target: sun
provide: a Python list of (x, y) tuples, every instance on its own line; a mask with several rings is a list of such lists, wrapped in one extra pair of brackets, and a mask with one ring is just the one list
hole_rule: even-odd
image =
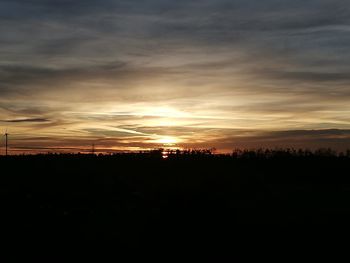
[(167, 137), (162, 137), (153, 141), (155, 143), (161, 144), (164, 145), (171, 146), (176, 144), (180, 141), (175, 137), (165, 136)]

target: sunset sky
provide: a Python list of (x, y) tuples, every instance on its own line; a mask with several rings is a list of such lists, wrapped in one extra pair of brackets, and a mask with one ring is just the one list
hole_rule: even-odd
[[(215, 147), (221, 152), (228, 152), (235, 148), (280, 147), (312, 148), (327, 147), (343, 150), (350, 147), (350, 2), (345, 0), (95, 0), (0, 0), (0, 133), (9, 132), (11, 153), (90, 150), (92, 143), (100, 151), (153, 149), (158, 147), (207, 148)], [(4, 137), (0, 139), (3, 153)]]

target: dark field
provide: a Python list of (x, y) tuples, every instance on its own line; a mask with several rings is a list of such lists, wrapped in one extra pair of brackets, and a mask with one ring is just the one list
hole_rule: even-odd
[(207, 154), (186, 154), (172, 155), (167, 159), (163, 159), (160, 151), (146, 154), (130, 154), (110, 156), (74, 155), (51, 155), (0, 157), (1, 230), (2, 238), (13, 244), (38, 244), (40, 248), (44, 245), (57, 249), (64, 245), (78, 243), (112, 243), (117, 256), (120, 251), (159, 250), (173, 249), (181, 251), (185, 249), (206, 251), (206, 249), (223, 249), (239, 239), (241, 245), (245, 243), (248, 234), (253, 232), (255, 236), (270, 229), (292, 229), (298, 226), (347, 225), (350, 220), (350, 157), (345, 155), (336, 156), (328, 152), (310, 153), (271, 152), (267, 153), (245, 153), (238, 156), (219, 156)]

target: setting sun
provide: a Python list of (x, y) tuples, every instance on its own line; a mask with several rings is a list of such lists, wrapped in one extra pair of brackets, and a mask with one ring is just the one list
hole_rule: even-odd
[(169, 136), (165, 137), (162, 137), (153, 141), (155, 143), (161, 144), (164, 145), (172, 146), (178, 143), (180, 141), (176, 138), (174, 137), (170, 137)]

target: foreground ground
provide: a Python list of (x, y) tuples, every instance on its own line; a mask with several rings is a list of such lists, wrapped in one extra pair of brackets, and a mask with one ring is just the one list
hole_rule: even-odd
[(40, 244), (54, 242), (112, 242), (120, 250), (150, 248), (162, 249), (171, 246), (202, 247), (221, 247), (238, 237), (242, 237), (242, 231), (258, 231), (272, 227), (288, 227), (298, 225), (310, 226), (347, 224), (350, 220), (350, 158), (345, 156), (301, 156), (289, 154), (232, 156), (216, 156), (204, 154), (174, 155), (165, 160), (158, 152), (151, 154), (107, 156), (55, 155), (4, 157), (0, 158), (1, 172), (0, 182), (1, 220), (1, 232), (3, 237), (14, 238), (16, 242), (33, 243), (40, 239)]

